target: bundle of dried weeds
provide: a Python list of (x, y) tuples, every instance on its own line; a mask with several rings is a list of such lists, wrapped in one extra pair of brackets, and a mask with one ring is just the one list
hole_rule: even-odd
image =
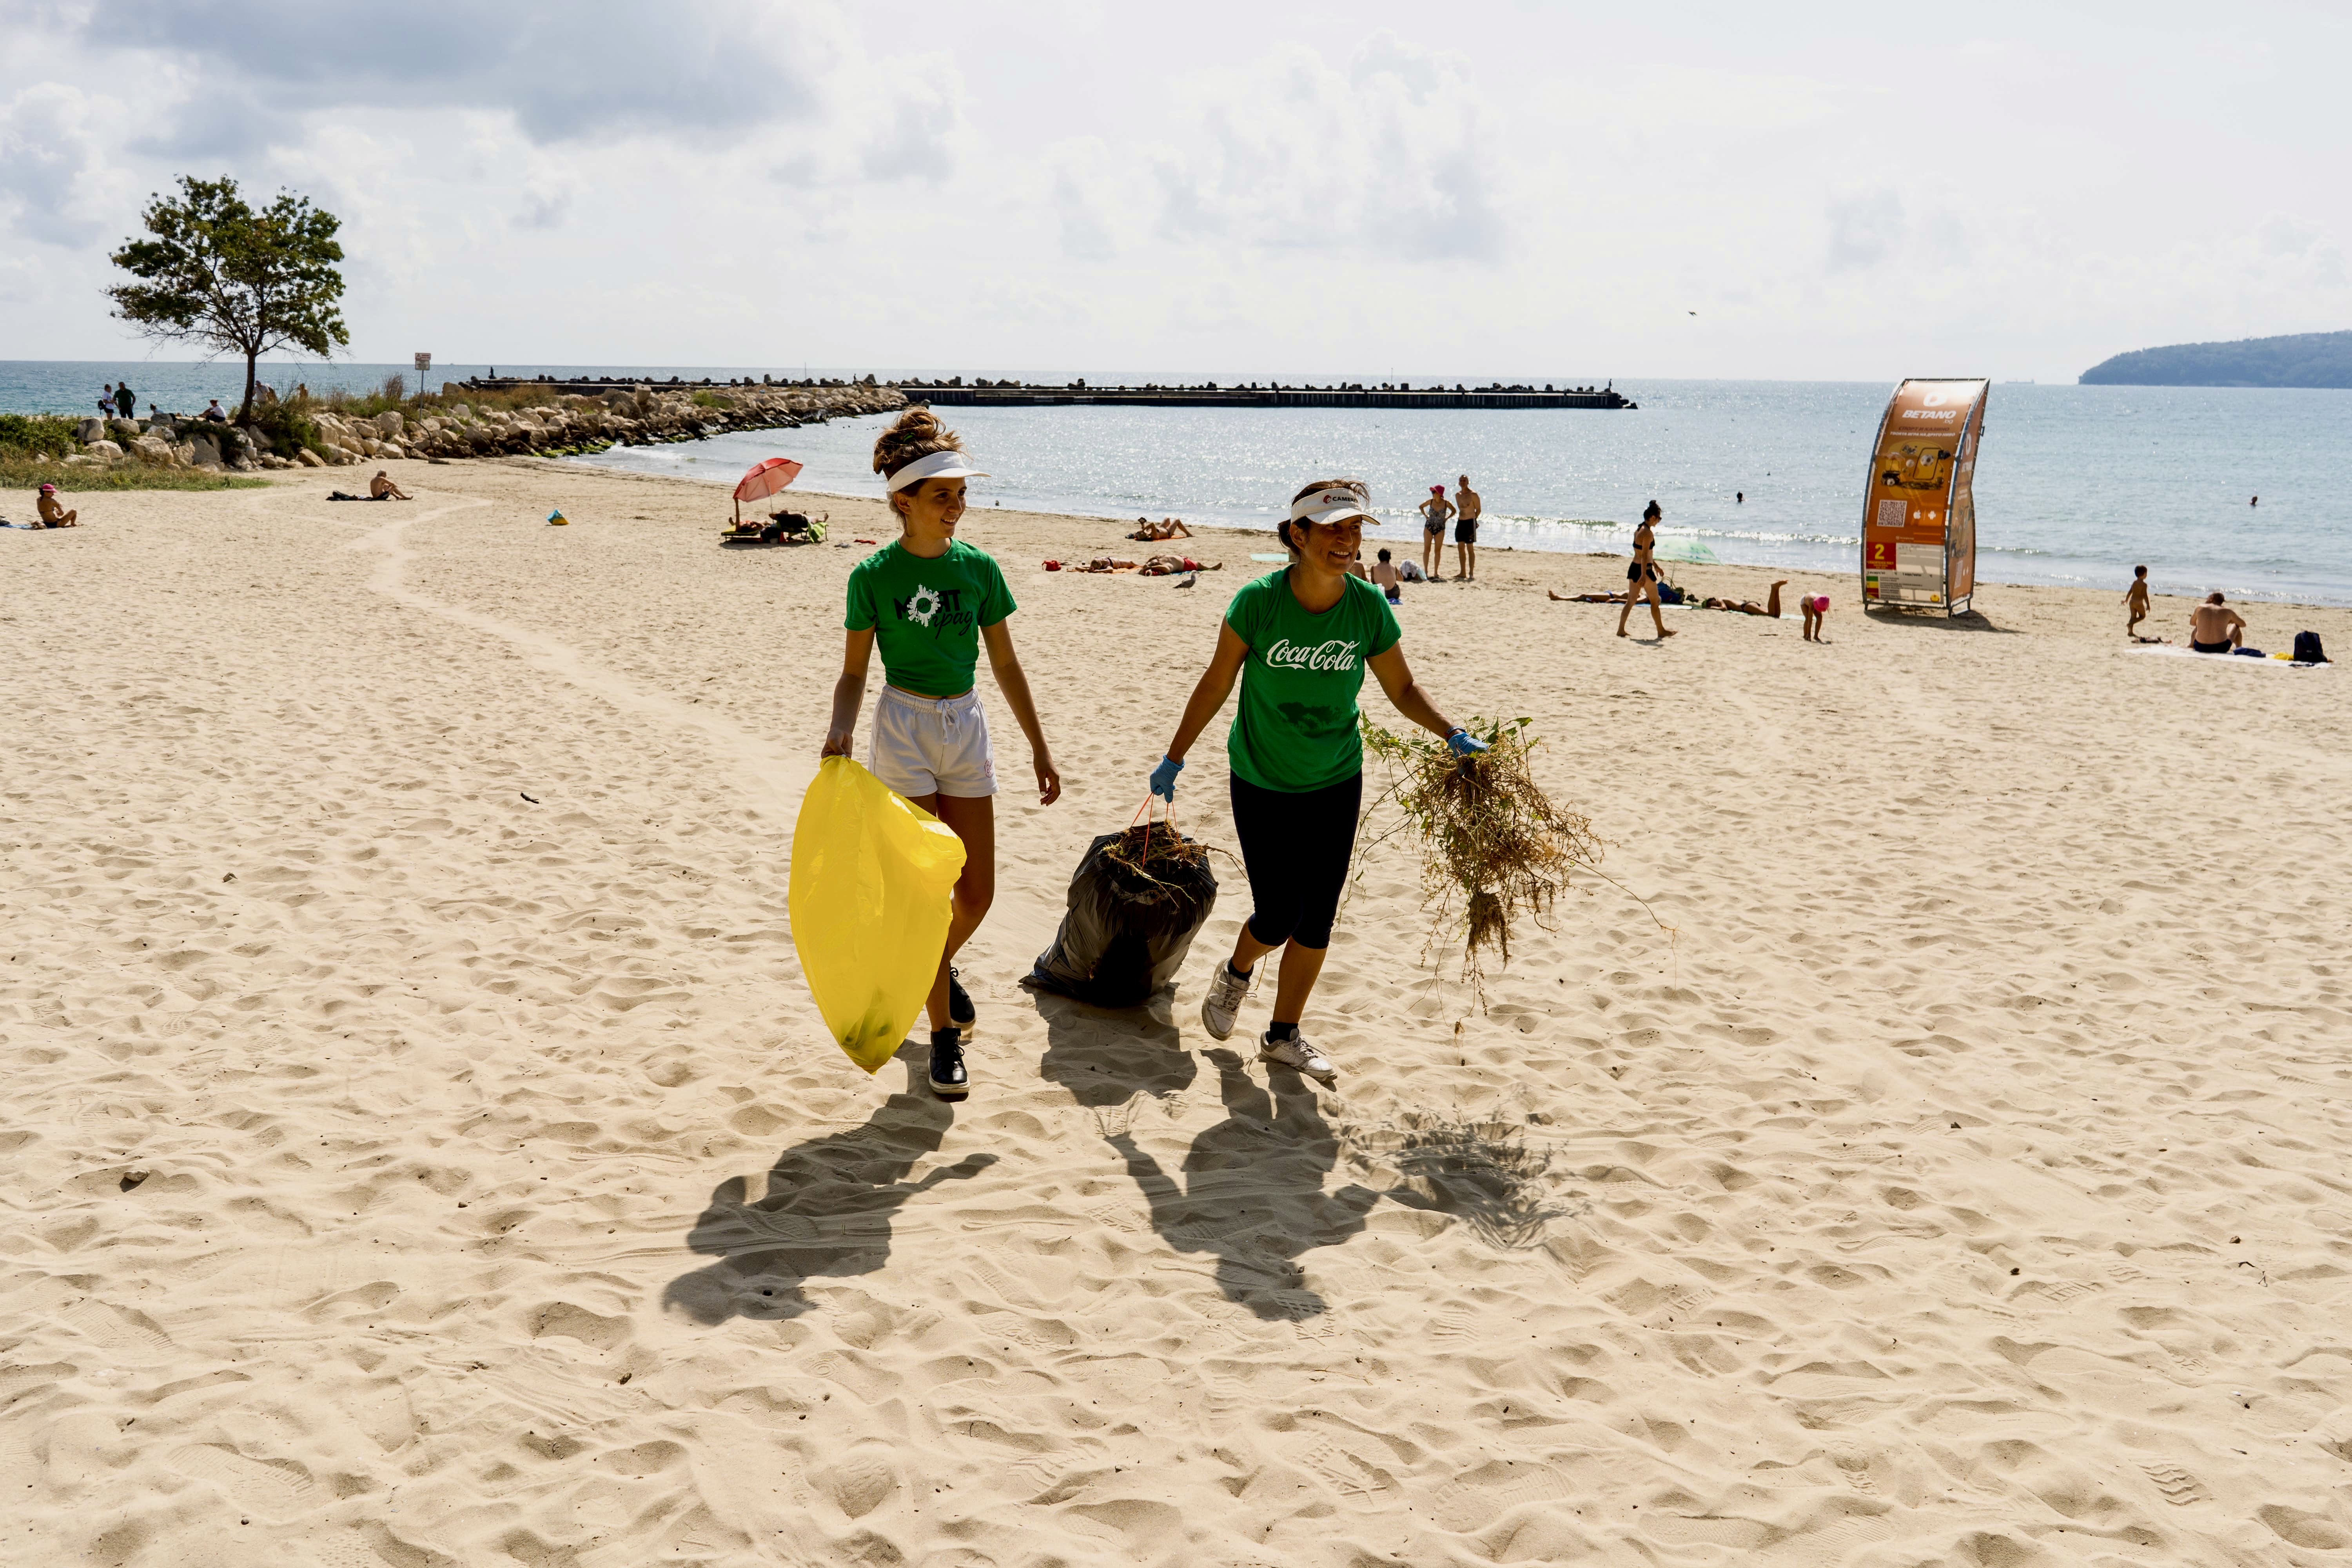
[(1537, 744), (1524, 718), (1507, 722), (1473, 721), (1465, 729), (1489, 744), (1487, 752), (1457, 758), (1443, 742), (1402, 737), (1366, 722), (1367, 747), (1390, 766), (1392, 783), (1374, 805), (1393, 801), (1423, 849), (1423, 907), (1435, 915), (1430, 941), (1444, 936), (1459, 918), (1465, 930), (1463, 973), (1484, 1005), (1484, 950), (1491, 949), (1507, 965), (1514, 921), (1526, 918), (1549, 930), (1546, 917), (1576, 872), (1596, 870), (1603, 851), (1588, 818), (1554, 803), (1533, 780), (1528, 760)]
[(1178, 833), (1165, 821), (1132, 825), (1102, 848), (1105, 860), (1114, 867), (1118, 889), (1130, 900), (1142, 902), (1198, 900), (1204, 890), (1213, 893), (1213, 879), (1210, 874), (1208, 847)]

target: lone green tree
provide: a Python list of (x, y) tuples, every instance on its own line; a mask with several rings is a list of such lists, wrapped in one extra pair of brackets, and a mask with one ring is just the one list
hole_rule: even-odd
[(247, 365), (246, 388), (238, 420), (250, 419), (257, 386), (256, 363), (266, 352), (289, 345), (322, 358), (350, 341), (337, 304), (343, 291), (338, 217), (286, 191), (258, 211), (243, 199), (233, 178), (206, 181), (184, 175), (178, 196), (154, 196), (142, 216), (149, 237), (129, 239), (110, 259), (136, 280), (110, 287), (115, 315), (153, 340), (198, 344), (215, 353), (242, 353)]

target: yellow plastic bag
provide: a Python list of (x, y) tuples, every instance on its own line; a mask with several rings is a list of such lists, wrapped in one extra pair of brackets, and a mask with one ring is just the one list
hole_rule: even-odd
[(793, 837), (788, 901), (793, 941), (807, 984), (831, 1033), (850, 1058), (870, 1074), (892, 1058), (924, 1005), (941, 960), (951, 910), (951, 891), (966, 859), (964, 847), (950, 827), (895, 793), (849, 757), (825, 758), (802, 802)]

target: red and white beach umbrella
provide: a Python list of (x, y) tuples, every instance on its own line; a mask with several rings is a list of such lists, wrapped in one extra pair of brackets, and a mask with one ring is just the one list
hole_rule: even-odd
[(755, 501), (772, 497), (791, 484), (803, 469), (803, 465), (792, 459), (777, 458), (762, 460), (747, 470), (732, 492), (736, 502), (736, 522), (740, 523), (740, 504), (745, 501)]

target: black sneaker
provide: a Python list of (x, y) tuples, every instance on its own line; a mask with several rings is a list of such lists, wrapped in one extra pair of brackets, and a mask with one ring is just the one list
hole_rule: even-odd
[(969, 1094), (970, 1079), (964, 1059), (960, 1030), (949, 1029), (933, 1032), (928, 1081), (935, 1095), (943, 1100), (961, 1100)]
[(948, 978), (949, 1011), (951, 1023), (961, 1029), (971, 1029), (976, 1022), (976, 1010), (969, 994), (961, 984), (958, 971), (950, 965)]

